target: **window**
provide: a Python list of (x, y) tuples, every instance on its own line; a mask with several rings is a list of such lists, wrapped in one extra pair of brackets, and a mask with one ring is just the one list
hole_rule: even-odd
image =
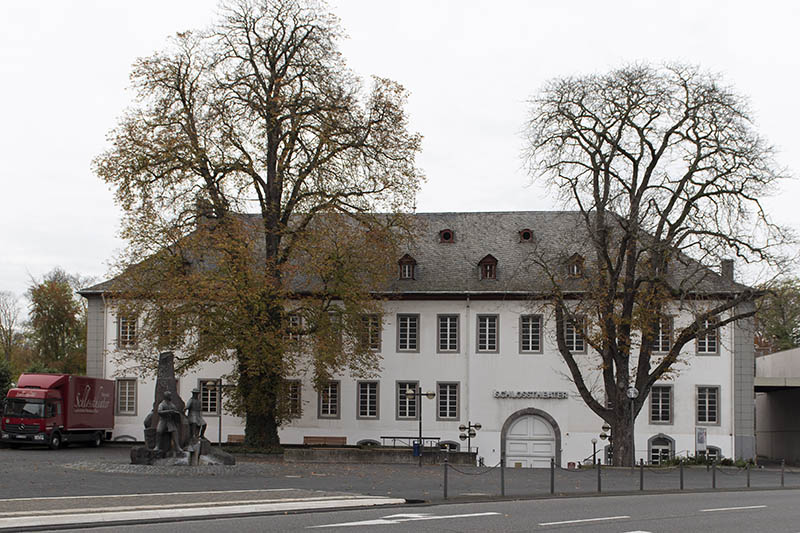
[(442, 420), (457, 420), (459, 416), (458, 393), (459, 387), (458, 383), (437, 383), (437, 392), (438, 404), (437, 419)]
[(290, 313), (287, 318), (288, 324), (288, 336), (289, 340), (295, 342), (300, 341), (302, 337), (302, 333), (303, 321), (301, 315), (294, 313)]
[(479, 277), (481, 280), (488, 279), (497, 279), (497, 259), (491, 255), (487, 255), (478, 263), (479, 271)]
[(478, 325), (477, 330), (477, 352), (498, 352), (498, 315), (478, 315), (477, 318)]
[(137, 326), (137, 320), (135, 316), (121, 315), (118, 320), (118, 347), (122, 348), (133, 347), (136, 345)]
[(137, 400), (136, 396), (137, 388), (137, 383), (136, 379), (118, 379), (116, 382), (116, 392), (117, 406), (116, 411), (118, 415), (131, 415), (135, 416), (137, 413)]
[(378, 382), (372, 381), (368, 382), (358, 382), (358, 414), (357, 418), (378, 418)]
[(361, 317), (362, 323), (362, 338), (361, 340), (363, 345), (373, 351), (380, 351), (381, 347), (381, 319), (379, 315), (375, 314), (370, 314)]
[(332, 381), (325, 385), (319, 393), (319, 418), (339, 418), (340, 383), (337, 381)]
[(400, 279), (415, 279), (415, 270), (416, 262), (410, 255), (406, 254), (399, 261), (400, 275)]
[(532, 230), (528, 229), (524, 229), (520, 231), (519, 232), (519, 238), (520, 242), (531, 242), (533, 239), (533, 234)]
[[(697, 353), (701, 355), (716, 354), (718, 353), (718, 330), (716, 329), (711, 329), (705, 333), (697, 336)], [(717, 322), (715, 318), (708, 318), (703, 320), (700, 325), (701, 329), (709, 328), (713, 328)]]
[(288, 415), (290, 419), (296, 419), (302, 417), (302, 398), (301, 394), (302, 388), (302, 383), (298, 380), (287, 381), (287, 403)]
[(656, 353), (666, 353), (670, 351), (671, 346), (672, 320), (671, 318), (662, 316), (656, 320), (653, 326), (653, 338), (651, 350)]
[(203, 415), (219, 415), (220, 410), (219, 409), (220, 389), (221, 381), (216, 379), (199, 380), (200, 397)]
[(538, 315), (522, 315), (520, 318), (520, 353), (542, 353), (541, 335), (542, 323), (542, 317)]
[(397, 419), (417, 419), (417, 396), (414, 394), (407, 394), (408, 389), (412, 389), (415, 394), (418, 390), (418, 382), (414, 381), (401, 381), (397, 383)]
[(458, 332), (459, 326), (458, 322), (459, 318), (458, 315), (439, 315), (437, 318), (438, 322), (437, 333), (438, 337), (437, 344), (437, 352), (458, 352), (459, 348)]
[(398, 315), (398, 332), (397, 351), (418, 351), (419, 315), (401, 315)]
[(697, 423), (702, 424), (719, 424), (719, 387), (713, 386), (699, 386), (697, 389)]
[(650, 456), (650, 464), (655, 465), (660, 465), (670, 460), (673, 455), (673, 441), (665, 436), (658, 436), (650, 440), (649, 452)]
[(651, 390), (650, 397), (651, 406), (650, 411), (650, 422), (655, 424), (672, 422), (671, 416), (672, 386), (653, 386)]
[(454, 232), (449, 229), (444, 229), (439, 232), (440, 243), (454, 243)]
[(583, 270), (584, 261), (583, 257), (578, 254), (574, 254), (567, 262), (567, 270), (568, 276), (572, 278), (579, 277), (583, 275)]
[(579, 330), (571, 319), (564, 319), (564, 339), (568, 350), (572, 352), (584, 352), (586, 348), (584, 338)]

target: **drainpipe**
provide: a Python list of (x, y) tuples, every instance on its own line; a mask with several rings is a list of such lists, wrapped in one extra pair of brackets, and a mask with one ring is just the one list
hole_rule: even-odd
[(464, 327), (464, 350), (466, 370), (464, 390), (462, 391), (462, 395), (464, 398), (464, 414), (467, 420), (471, 420), (470, 409), (471, 383), (470, 380), (470, 365), (471, 361), (470, 352), (471, 339), (470, 328), (471, 324), (470, 311), (470, 298), (467, 293), (466, 300)]

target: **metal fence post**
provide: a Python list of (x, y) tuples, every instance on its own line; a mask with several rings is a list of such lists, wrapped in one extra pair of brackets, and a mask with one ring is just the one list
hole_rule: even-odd
[(601, 483), (601, 466), (598, 462), (597, 467), (597, 491), (599, 494), (602, 490)]
[(716, 462), (713, 462), (711, 467), (712, 473), (712, 488), (716, 489)]
[(550, 466), (550, 494), (554, 494), (555, 484), (555, 468), (554, 457), (551, 457)]
[(750, 488), (751, 481), (750, 480), (750, 462), (746, 463), (746, 483), (747, 488)]
[(680, 491), (684, 490), (684, 462), (681, 458), (679, 465), (680, 479)]
[(781, 464), (781, 488), (785, 488), (785, 459), (782, 459)]
[(640, 486), (639, 490), (642, 491), (644, 490), (644, 475), (643, 464), (643, 460), (640, 460), (639, 468), (640, 480)]
[(505, 496), (505, 472), (504, 474), (506, 458), (504, 449), (501, 452), (500, 479), (501, 477), (501, 496)]
[(445, 501), (448, 497), (448, 460), (447, 456), (445, 456), (444, 461), (444, 475), (443, 494)]

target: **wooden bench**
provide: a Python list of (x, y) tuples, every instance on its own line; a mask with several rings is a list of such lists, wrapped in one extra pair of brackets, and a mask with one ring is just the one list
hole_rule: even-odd
[(227, 437), (227, 442), (230, 443), (244, 443), (245, 435), (229, 434)]
[(304, 445), (318, 446), (322, 445), (327, 446), (341, 446), (346, 445), (347, 437), (323, 436), (304, 436), (303, 441)]

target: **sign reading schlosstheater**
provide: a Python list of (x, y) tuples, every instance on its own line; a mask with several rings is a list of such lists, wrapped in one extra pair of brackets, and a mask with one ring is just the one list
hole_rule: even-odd
[(509, 391), (511, 390), (501, 391), (496, 390), (492, 392), (494, 398), (505, 399), (568, 399), (568, 393), (561, 391)]

